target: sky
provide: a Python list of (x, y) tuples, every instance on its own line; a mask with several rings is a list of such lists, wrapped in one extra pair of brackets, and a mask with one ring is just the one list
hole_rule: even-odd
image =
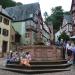
[(22, 4), (27, 4), (37, 2), (39, 2), (41, 10), (42, 15), (42, 17), (45, 11), (48, 13), (49, 16), (51, 13), (51, 9), (57, 6), (62, 6), (63, 10), (66, 11), (70, 11), (71, 5), (72, 0), (15, 0), (13, 1), (24, 3)]

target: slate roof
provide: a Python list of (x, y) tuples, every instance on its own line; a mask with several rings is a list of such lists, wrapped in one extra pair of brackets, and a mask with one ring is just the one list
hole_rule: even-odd
[(35, 15), (36, 11), (39, 10), (40, 10), (40, 6), (38, 2), (37, 3), (27, 4), (13, 7), (6, 8), (5, 10), (8, 12), (9, 16), (11, 16), (12, 17), (14, 21), (20, 21), (30, 18), (29, 15), (30, 17), (30, 13), (31, 14)]
[(71, 23), (72, 25), (72, 15), (64, 15), (64, 19), (66, 19), (67, 23)]
[(1, 8), (0, 13), (1, 14), (11, 19), (12, 19), (7, 12), (7, 11), (4, 10), (6, 9)]

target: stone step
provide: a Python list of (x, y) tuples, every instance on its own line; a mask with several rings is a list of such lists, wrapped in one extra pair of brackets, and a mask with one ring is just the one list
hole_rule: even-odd
[(52, 60), (50, 61), (31, 61), (30, 64), (33, 65), (45, 65), (58, 64), (63, 64), (67, 63), (67, 60), (53, 60), (55, 61)]
[(70, 68), (64, 69), (47, 69), (41, 70), (43, 69), (39, 70), (30, 70), (32, 69), (28, 70), (20, 69), (8, 68), (4, 67), (0, 67), (0, 69), (9, 71), (21, 73), (28, 74), (35, 74), (46, 73), (57, 72), (66, 71), (70, 71), (71, 69)]
[(5, 64), (7, 65), (1, 68), (0, 66), (0, 69), (11, 71), (15, 72), (26, 73), (31, 73), (29, 74), (34, 73), (45, 73), (54, 72), (67, 71), (71, 69), (69, 69), (71, 65), (72, 64), (68, 64), (66, 60), (62, 60), (58, 61), (31, 61), (31, 63), (30, 61), (31, 67), (25, 66), (27, 65), (15, 64)]
[(9, 68), (24, 69), (30, 69), (30, 68), (34, 70), (36, 70), (41, 69), (39, 70), (44, 69), (62, 69), (67, 68), (71, 66), (71, 64), (61, 64), (49, 65), (32, 65), (29, 67), (25, 65), (15, 64), (7, 64), (6, 67)]
[[(68, 62), (65, 60), (53, 60), (55, 61), (52, 60), (50, 61), (31, 61), (30, 64), (33, 65), (50, 65), (53, 64), (51, 65), (56, 64), (66, 64)], [(19, 64), (21, 62), (11, 62), (11, 64)]]

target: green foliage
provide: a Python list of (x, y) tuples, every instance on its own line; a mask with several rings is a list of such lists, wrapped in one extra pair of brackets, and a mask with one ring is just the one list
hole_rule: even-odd
[(46, 22), (50, 22), (51, 20), (51, 16), (48, 16), (46, 20)]
[(45, 11), (44, 15), (45, 19), (48, 17), (48, 13)]
[(71, 15), (71, 13), (69, 12), (64, 12), (65, 15)]
[(53, 26), (55, 30), (59, 30), (60, 26), (62, 25), (63, 17), (63, 11), (61, 6), (57, 7), (56, 7), (52, 9), (52, 13), (54, 14), (51, 15), (52, 23), (53, 21)]
[(3, 8), (10, 7), (18, 5), (17, 4), (15, 1), (11, 0), (0, 0), (0, 6), (1, 4)]
[(22, 5), (24, 5), (20, 2), (17, 2), (16, 4), (17, 6)]
[(52, 21), (54, 30), (57, 30), (57, 32), (62, 24), (63, 18), (63, 10), (61, 6), (56, 6), (58, 7), (52, 8), (52, 13), (46, 20), (47, 22)]
[(70, 38), (64, 31), (59, 37), (58, 40), (61, 41), (59, 40), (63, 39), (63, 41), (67, 41), (71, 39)]

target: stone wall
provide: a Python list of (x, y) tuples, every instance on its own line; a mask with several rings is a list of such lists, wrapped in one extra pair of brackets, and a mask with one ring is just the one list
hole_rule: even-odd
[(23, 51), (28, 52), (26, 51), (30, 51), (30, 52), (32, 56), (32, 60), (40, 60), (38, 61), (43, 60), (47, 60), (45, 61), (50, 60), (58, 60), (62, 59), (61, 52), (62, 51), (54, 46), (41, 46), (37, 45), (39, 46), (24, 46), (22, 47)]

